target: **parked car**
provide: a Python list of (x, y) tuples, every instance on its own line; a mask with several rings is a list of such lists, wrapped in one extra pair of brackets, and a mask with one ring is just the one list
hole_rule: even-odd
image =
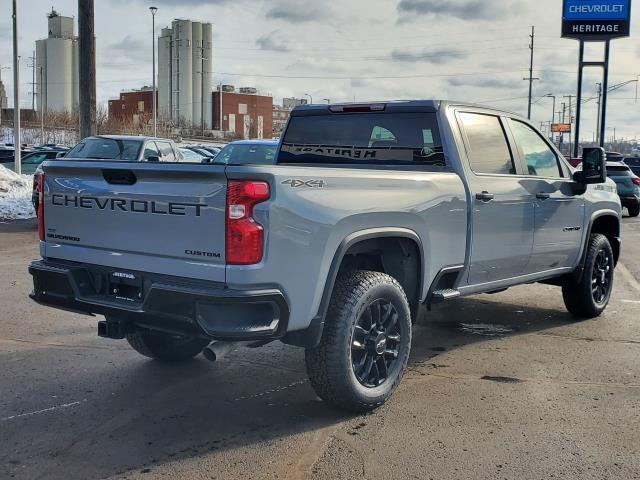
[(276, 152), (279, 144), (277, 140), (243, 140), (231, 142), (220, 151), (213, 161), (215, 163), (235, 165), (256, 164), (271, 165), (275, 163)]
[(211, 157), (215, 157), (221, 150), (221, 147), (219, 147), (208, 145), (198, 145), (197, 147), (208, 152), (209, 153)]
[(624, 163), (607, 161), (607, 176), (613, 180), (616, 184), (622, 207), (627, 207), (630, 217), (637, 217), (640, 213), (640, 178), (633, 173), (629, 166)]
[[(167, 361), (184, 361), (202, 353), (212, 361), (238, 341), (257, 347), (275, 340), (305, 348), (305, 361), (311, 387), (328, 403), (353, 411), (369, 411), (385, 403), (402, 380), (411, 350), (413, 321), (430, 306), (463, 296), (500, 291), (512, 286), (541, 282), (560, 287), (566, 308), (577, 318), (595, 318), (605, 310), (614, 288), (614, 269), (620, 253), (621, 206), (613, 181), (607, 178), (604, 153), (600, 148), (584, 149), (583, 169), (575, 173), (560, 153), (528, 120), (515, 114), (472, 105), (435, 101), (403, 101), (390, 103), (298, 106), (293, 109), (281, 142), (239, 142), (226, 147), (225, 162), (203, 165), (102, 162), (99, 169), (89, 162), (57, 161), (43, 163), (39, 230), (41, 259), (30, 264), (35, 302), (52, 307), (106, 316), (96, 324), (99, 337), (125, 339), (142, 355)], [(108, 171), (126, 172), (110, 178)]]
[(211, 153), (207, 150), (199, 146), (193, 145), (184, 145), (180, 148), (185, 148), (194, 152), (206, 158), (208, 158), (212, 157)]
[(631, 170), (635, 175), (640, 177), (640, 157), (635, 157), (631, 156), (633, 157), (626, 157), (624, 158), (624, 162)]
[[(14, 148), (11, 144), (7, 144), (4, 146), (0, 146), (0, 163), (4, 164), (7, 163), (11, 163), (15, 161), (15, 153)], [(34, 150), (33, 148), (26, 146), (21, 149), (21, 158), (33, 152)]]
[[(41, 163), (46, 160), (55, 159), (60, 152), (51, 150), (52, 151), (37, 151), (28, 154), (21, 158), (21, 174), (30, 175), (34, 174)], [(9, 162), (3, 164), (5, 167), (15, 171), (15, 162)]]
[(189, 148), (183, 147), (178, 147), (179, 150), (182, 156), (182, 160), (181, 161), (189, 163), (205, 163), (212, 158), (208, 155), (204, 155), (206, 154), (199, 153), (195, 150)]
[(174, 142), (169, 139), (151, 137), (114, 135), (99, 135), (85, 138), (65, 154), (66, 158), (93, 160), (134, 161), (152, 161), (171, 162), (180, 161), (181, 156)]

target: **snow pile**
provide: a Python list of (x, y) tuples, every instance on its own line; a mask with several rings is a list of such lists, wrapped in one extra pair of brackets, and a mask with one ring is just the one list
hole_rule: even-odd
[(31, 202), (33, 179), (33, 175), (19, 175), (0, 164), (0, 220), (27, 219), (35, 216), (35, 212)]

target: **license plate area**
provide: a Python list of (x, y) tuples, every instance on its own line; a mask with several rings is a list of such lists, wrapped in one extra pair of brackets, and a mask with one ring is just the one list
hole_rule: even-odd
[(116, 271), (109, 274), (108, 291), (109, 295), (118, 299), (134, 302), (140, 302), (143, 297), (143, 279), (140, 275), (127, 272)]

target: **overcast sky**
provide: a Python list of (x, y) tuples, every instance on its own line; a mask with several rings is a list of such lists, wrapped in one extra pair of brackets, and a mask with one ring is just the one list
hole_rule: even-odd
[[(536, 26), (535, 75), (533, 117), (536, 122), (551, 120), (552, 100), (540, 97), (550, 92), (560, 97), (576, 93), (578, 42), (560, 38), (561, 0), (514, 1), (493, 0), (155, 0), (157, 31), (177, 17), (211, 22), (214, 27), (214, 82), (257, 87), (261, 92), (272, 94), (277, 104), (283, 96), (312, 95), (315, 103), (329, 97), (333, 102), (417, 98), (443, 98), (483, 103), (526, 114), (529, 53), (528, 45), (531, 24)], [(151, 18), (148, 0), (96, 0), (97, 70), (98, 101), (104, 103), (122, 91), (151, 83)], [(47, 13), (53, 5), (60, 14), (77, 16), (77, 0), (18, 0), (20, 37), (22, 105), (31, 107), (31, 70), (28, 66), (36, 40), (47, 36)], [(617, 137), (640, 137), (640, 104), (635, 103), (635, 82), (610, 95), (608, 126), (616, 128)], [(637, 78), (640, 73), (640, 42), (636, 33), (629, 38), (613, 41), (610, 85)], [(12, 97), (12, 71), (3, 68), (11, 65), (11, 31), (10, 0), (2, 0), (0, 20), (0, 64), (8, 95)], [(595, 100), (585, 103), (582, 136), (591, 139), (595, 125)], [(585, 98), (593, 96), (600, 72), (595, 68), (585, 75)], [(640, 0), (632, 6), (632, 32), (640, 27)], [(590, 59), (597, 59), (603, 52), (595, 44), (586, 49)], [(561, 102), (570, 100), (558, 98), (557, 111)]]

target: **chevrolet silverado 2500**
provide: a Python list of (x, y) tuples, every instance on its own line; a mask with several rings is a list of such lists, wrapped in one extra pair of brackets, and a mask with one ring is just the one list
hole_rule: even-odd
[(516, 115), (479, 106), (439, 101), (407, 101), (386, 103), (300, 106), (293, 110), (272, 165), (155, 163), (64, 158), (45, 163), (39, 187), (39, 227), (41, 260), (32, 263), (33, 299), (41, 304), (82, 313), (106, 316), (98, 325), (99, 336), (126, 339), (140, 354), (167, 361), (187, 360), (203, 351), (211, 357), (228, 342), (248, 342), (254, 347), (276, 339), (306, 349), (306, 365), (312, 386), (322, 399), (345, 409), (365, 411), (383, 404), (400, 382), (410, 354), (413, 321), (434, 304), (470, 294), (490, 293), (525, 283), (544, 282), (559, 286), (567, 308), (577, 317), (594, 318), (605, 309), (613, 288), (614, 270), (620, 251), (620, 203), (614, 182), (606, 177), (606, 159), (602, 149), (584, 149), (582, 170), (574, 171), (557, 149), (526, 120)]

